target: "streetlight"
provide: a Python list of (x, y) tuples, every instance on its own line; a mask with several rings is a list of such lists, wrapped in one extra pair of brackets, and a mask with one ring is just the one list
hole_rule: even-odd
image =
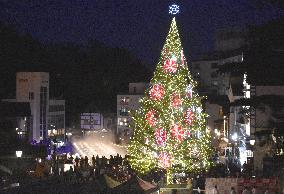
[[(18, 174), (19, 173), (20, 173), (21, 166), (20, 168), (21, 165), (20, 160), (21, 156), (22, 158), (22, 153), (24, 152), (20, 151), (16, 151), (16, 155), (17, 159), (16, 161)], [(19, 174), (18, 175), (19, 177)]]
[(21, 158), (22, 154), (22, 151), (16, 151), (16, 156), (17, 158)]
[(238, 138), (238, 134), (236, 133), (234, 133), (231, 137), (233, 141), (236, 141)]
[(253, 139), (252, 140), (251, 138), (250, 143), (252, 146), (255, 144), (255, 140)]

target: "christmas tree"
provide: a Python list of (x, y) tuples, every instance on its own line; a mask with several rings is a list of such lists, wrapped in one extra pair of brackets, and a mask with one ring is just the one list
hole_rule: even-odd
[(133, 123), (132, 126), (134, 133), (133, 137), (128, 147), (128, 152), (130, 156), (130, 163), (133, 169), (144, 175), (152, 169), (161, 168), (166, 170), (169, 178), (173, 172), (185, 171), (188, 172), (196, 172), (208, 169), (210, 165), (211, 149), (210, 137), (209, 132), (206, 128), (206, 115), (202, 110), (201, 98), (194, 90), (196, 83), (191, 77), (184, 55), (175, 20), (175, 18), (173, 18), (168, 36), (162, 51), (160, 59), (150, 83), (150, 85), (143, 98), (140, 100), (141, 108), (132, 114)]

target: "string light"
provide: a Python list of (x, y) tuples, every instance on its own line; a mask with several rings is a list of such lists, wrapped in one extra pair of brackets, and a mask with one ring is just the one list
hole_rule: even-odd
[(175, 15), (179, 13), (179, 6), (175, 4), (174, 4), (170, 6), (169, 7), (169, 14)]
[[(210, 158), (212, 153), (210, 146), (210, 133), (206, 133), (206, 114), (202, 112), (202, 108), (201, 99), (195, 91), (196, 83), (192, 78), (184, 55), (176, 24), (174, 17), (159, 61), (153, 76), (150, 82), (151, 86), (149, 90), (141, 100), (141, 108), (137, 111), (132, 113), (133, 121), (132, 127), (134, 131), (134, 135), (128, 147), (128, 153), (130, 156), (130, 164), (139, 174), (145, 174), (154, 168), (162, 168), (166, 170), (168, 175), (179, 170), (190, 172), (197, 172), (203, 170), (207, 170), (211, 164)], [(147, 143), (145, 141), (146, 137)]]

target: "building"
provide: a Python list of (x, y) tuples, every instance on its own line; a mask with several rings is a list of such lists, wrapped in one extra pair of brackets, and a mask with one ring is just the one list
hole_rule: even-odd
[(231, 77), (230, 73), (220, 74), (218, 71), (219, 67), (225, 64), (236, 62), (234, 63), (242, 62), (243, 60), (243, 53), (240, 51), (231, 51), (233, 52), (223, 53), (217, 53), (211, 56), (205, 56), (202, 58), (198, 60), (192, 61), (192, 68), (191, 72), (194, 80), (198, 83), (197, 87), (199, 94), (204, 95), (228, 95), (228, 90), (230, 86), (230, 77)]
[(96, 131), (101, 130), (104, 128), (104, 118), (102, 114), (100, 113), (81, 113), (80, 116), (81, 129), (84, 135), (87, 132), (92, 132)]
[(16, 77), (16, 102), (29, 102), (31, 107), (32, 121), (31, 127), (32, 139), (38, 141), (47, 139), (48, 133), (48, 117), (49, 109), (48, 111), (49, 105), (49, 73), (45, 72), (17, 72)]
[(58, 139), (64, 140), (65, 138), (65, 100), (51, 99), (49, 101), (49, 105), (48, 124), (48, 137), (52, 137)]
[(212, 146), (214, 147), (216, 152), (220, 155), (224, 155), (225, 148), (227, 147), (228, 141), (228, 130), (229, 128), (228, 123), (229, 125), (228, 120), (226, 116), (229, 111), (228, 108), (228, 100), (227, 96), (224, 95), (222, 96), (211, 95), (207, 97), (205, 105), (205, 110), (208, 115), (207, 120), (207, 126), (211, 133)]
[[(60, 136), (64, 139), (65, 129), (65, 101), (63, 100), (50, 99), (49, 92), (49, 72), (16, 72), (16, 99), (3, 99), (2, 101), (10, 102), (14, 102), (16, 107), (19, 103), (29, 104), (31, 113), (29, 123), (26, 130), (29, 134), (29, 141), (39, 141), (48, 139), (49, 137)], [(17, 127), (20, 129), (22, 127)]]
[(18, 139), (23, 140), (27, 140), (29, 139), (30, 131), (29, 131), (32, 120), (31, 119), (31, 111), (29, 103), (23, 102), (11, 102), (3, 101), (5, 102), (0, 102), (0, 128), (5, 132), (9, 133), (14, 131)]
[(215, 51), (220, 52), (225, 52), (235, 50), (243, 47), (246, 43), (245, 38), (247, 33), (238, 29), (223, 29), (217, 31), (215, 37)]
[(201, 95), (216, 94), (218, 93), (218, 73), (216, 72), (218, 67), (218, 60), (210, 59), (200, 59), (202, 60), (194, 61), (192, 63), (192, 75), (194, 80), (197, 81), (198, 85), (197, 87), (199, 92)]
[[(284, 155), (284, 149), (283, 142), (284, 134), (283, 130), (284, 118), (284, 86), (280, 85), (272, 85), (268, 86), (262, 85), (258, 85), (256, 86), (251, 86), (252, 90), (250, 91), (251, 105), (252, 106), (249, 119), (250, 119), (251, 138), (250, 139), (253, 143), (254, 164), (254, 168), (261, 170), (261, 169), (266, 170), (264, 163), (264, 158), (271, 158), (278, 155)], [(283, 146), (277, 144), (279, 143)]]
[[(243, 53), (238, 50), (235, 51), (221, 52), (217, 52), (212, 55), (205, 56), (199, 60), (192, 62), (192, 71), (193, 79), (198, 82), (197, 89), (199, 94), (207, 97), (205, 105), (205, 112), (209, 115), (207, 119), (207, 127), (210, 129), (212, 137), (212, 144), (219, 156), (220, 162), (226, 163), (232, 159), (244, 162), (247, 161), (246, 154), (247, 154), (245, 141), (246, 136), (242, 135), (245, 127), (235, 121), (239, 121), (239, 113), (236, 109), (230, 108), (230, 103), (237, 99), (244, 97), (243, 84), (243, 77), (232, 75), (231, 72), (220, 73), (219, 68), (229, 63), (241, 63), (243, 60)], [(242, 159), (239, 158), (241, 153)], [(237, 139), (235, 135), (239, 135)], [(244, 145), (245, 149), (242, 149)], [(243, 150), (240, 153), (239, 150)]]
[(145, 91), (148, 87), (148, 83), (130, 83), (129, 86), (129, 94), (123, 94), (117, 95), (117, 127), (116, 134), (120, 137), (129, 137), (131, 136), (133, 132), (130, 127), (131, 119), (130, 112), (136, 110), (140, 109), (140, 105), (139, 101), (144, 95)]
[(243, 106), (235, 102), (239, 101), (243, 99), (246, 99), (250, 97), (249, 93), (248, 93), (250, 86), (246, 81), (246, 75), (243, 77), (236, 76), (238, 77), (231, 76), (230, 81), (230, 87), (228, 91), (228, 97), (230, 101), (230, 111), (228, 116), (229, 118), (229, 127), (230, 131), (228, 137), (232, 145), (234, 145), (234, 148), (237, 148), (234, 153), (238, 153), (236, 157), (238, 157), (240, 164), (243, 164), (249, 160), (253, 157), (251, 147), (248, 145), (251, 134), (250, 125), (250, 118), (246, 116), (247, 112), (250, 108), (249, 106)]
[(117, 117), (116, 113), (106, 113), (102, 116), (104, 116), (103, 121), (104, 119), (103, 124), (104, 126), (102, 127), (108, 131), (111, 131), (112, 133), (116, 133), (117, 125)]

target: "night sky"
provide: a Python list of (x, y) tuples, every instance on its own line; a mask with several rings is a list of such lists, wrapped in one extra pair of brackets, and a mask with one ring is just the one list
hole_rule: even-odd
[(43, 42), (50, 43), (67, 42), (86, 43), (90, 38), (94, 38), (110, 46), (127, 48), (141, 59), (149, 63), (156, 63), (167, 34), (172, 16), (168, 15), (168, 6), (173, 3), (177, 3), (180, 7), (181, 12), (177, 17), (177, 22), (182, 39), (183, 46), (189, 58), (196, 56), (198, 54), (213, 50), (214, 32), (218, 29), (234, 27), (240, 28), (252, 24), (259, 24), (272, 19), (284, 15), (283, 10), (278, 9), (268, 6), (257, 10), (251, 0), (189, 0), (179, 1), (155, 0), (87, 0), (83, 1), (67, 0), (0, 0), (0, 21), (14, 25), (19, 32), (32, 34), (33, 37)]

